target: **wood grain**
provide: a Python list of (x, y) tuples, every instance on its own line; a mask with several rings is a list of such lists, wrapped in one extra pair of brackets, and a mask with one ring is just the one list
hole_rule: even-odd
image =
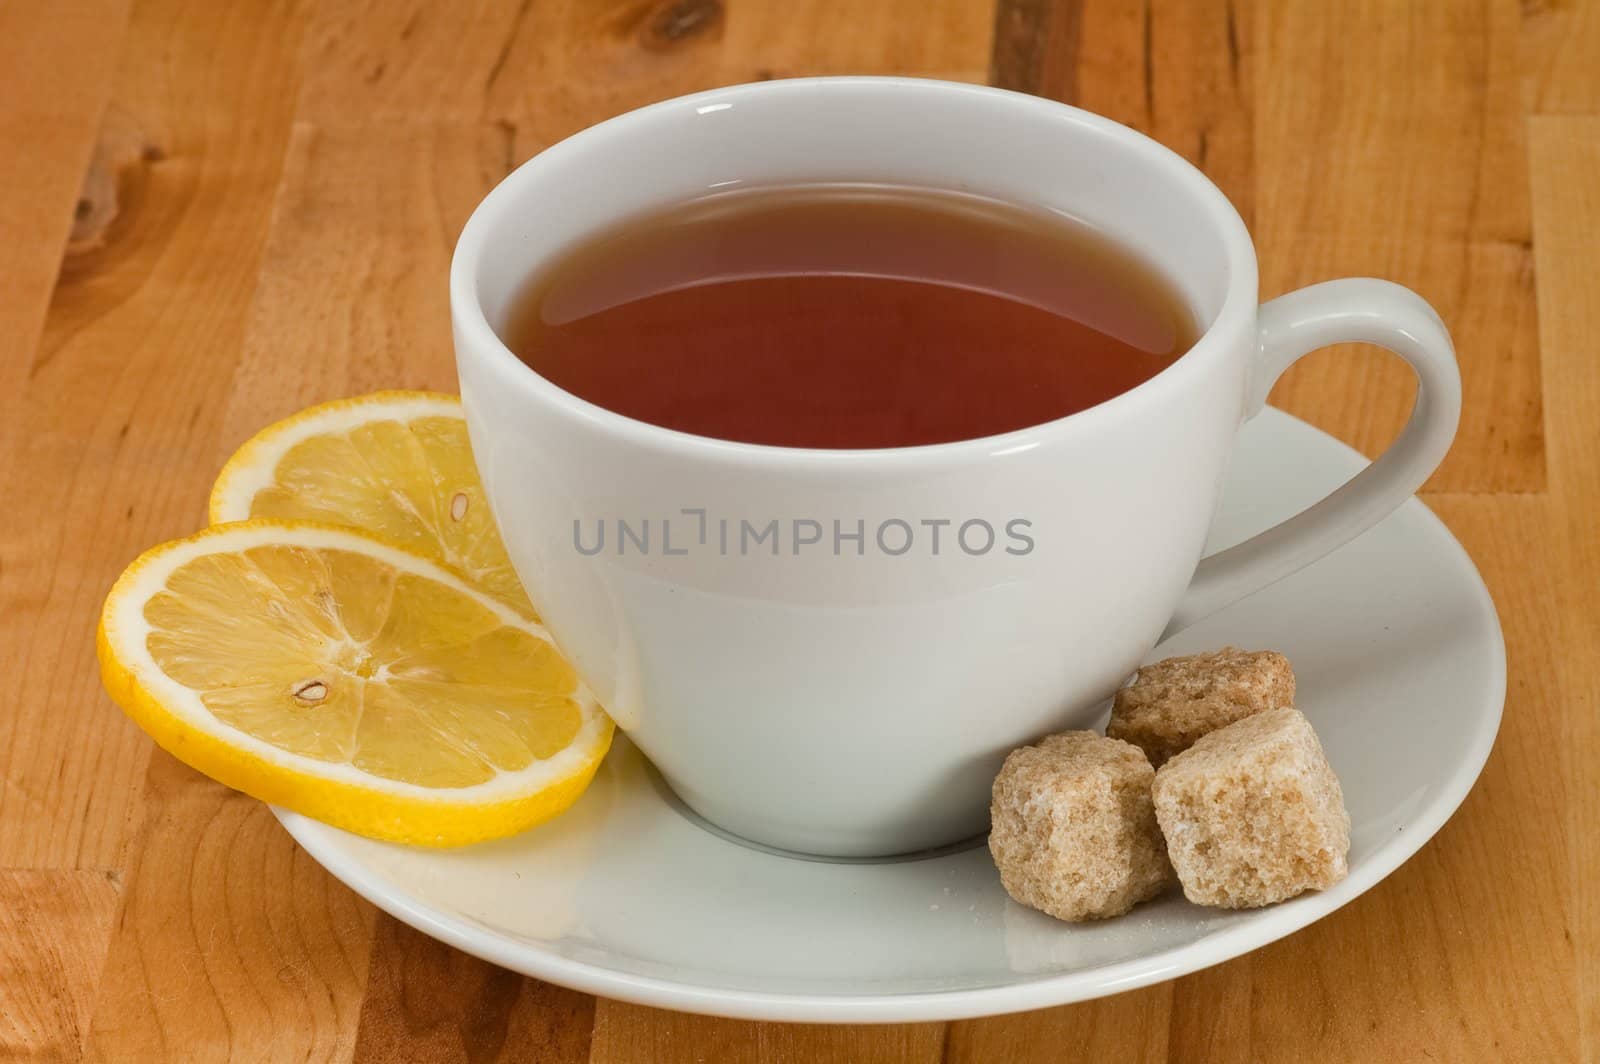
[[(1593, 355), (1600, 311), (1592, 261), (1600, 236), (1600, 12), (1594, 0), (949, 0), (472, 0), (353, 0), (345, 4), (91, 0), (0, 6), (0, 207), (0, 492), (30, 506), (0, 528), (0, 659), (19, 690), (0, 726), (0, 1057), (43, 1060), (884, 1061), (1600, 1060), (1600, 633), (1600, 371)], [(313, 401), (374, 388), (452, 386), (444, 276), (454, 235), (480, 194), (519, 160), (588, 123), (671, 94), (758, 78), (852, 71), (983, 79), (1097, 109), (1167, 142), (1219, 182), (1257, 234), (1266, 295), (1337, 274), (1374, 273), (1412, 284), (1440, 306), (1458, 342), (1468, 392), (1461, 438), (1427, 497), (1483, 569), (1506, 629), (1511, 681), (1503, 731), (1481, 781), (1445, 830), (1385, 883), (1317, 925), (1249, 956), (1170, 983), (1083, 1005), (952, 1024), (836, 1028), (709, 1019), (595, 999), (502, 971), (423, 937), (359, 901), (299, 851), (266, 810), (158, 754), (99, 694), (90, 646), (99, 595), (140, 548), (195, 526), (217, 461), (260, 423)], [(1410, 382), (1386, 355), (1351, 347), (1307, 359), (1274, 399), (1369, 452), (1382, 447), (1406, 413)]]
[(993, 1061), (1043, 1061), (1063, 1059), (1063, 1052), (1070, 1052), (1071, 1058), (1089, 1061), (1154, 1061), (1167, 1059), (1168, 1033), (1167, 1017), (1172, 1003), (1171, 984), (1140, 989), (1097, 1001), (1022, 1014), (964, 1021), (950, 1024), (945, 1059), (950, 1064), (986, 1064)]
[[(59, 12), (42, 5), (8, 4), (0, 7), (0, 71), (7, 72), (8, 105), (0, 108), (0, 143), (28, 147), (0, 154), (0, 276), (5, 277), (6, 297), (0, 305), (0, 453), (10, 453), (17, 412), (78, 204), (79, 185), (90, 157), (101, 114), (111, 93), (111, 79), (127, 16), (126, 0), (108, 0)], [(56, 61), (69, 48), (83, 61), (75, 67)]]
[(81, 1053), (94, 993), (110, 936), (118, 898), (119, 874), (107, 871), (27, 870), (0, 872), (0, 1060), (75, 1060)]
[(1552, 539), (1550, 556), (1559, 567), (1552, 589), (1552, 603), (1562, 623), (1560, 645), (1568, 651), (1554, 656), (1559, 683), (1553, 709), (1560, 714), (1560, 742), (1568, 794), (1564, 823), (1571, 848), (1567, 877), (1578, 962), (1577, 995), (1584, 1057), (1600, 1058), (1600, 899), (1593, 885), (1600, 862), (1600, 712), (1600, 615), (1595, 604), (1595, 590), (1600, 587), (1600, 435), (1600, 378), (1594, 355), (1600, 317), (1592, 255), (1600, 239), (1600, 115), (1583, 117), (1539, 118), (1532, 123), (1533, 197), (1536, 246), (1540, 273), (1539, 303), (1548, 417), (1554, 427), (1549, 446)]
[(280, 61), (295, 22), (282, 10), (254, 18), (248, 5), (215, 5), (196, 12), (182, 4), (150, 3), (136, 10), (127, 30), (109, 135), (124, 144), (134, 129), (143, 147), (120, 174), (123, 208), (99, 244), (65, 262), (11, 429), (17, 442), (0, 473), (0, 498), (25, 499), (42, 520), (7, 521), (0, 529), (0, 629), (18, 688), (34, 695), (17, 701), (0, 749), (0, 865), (106, 868), (122, 865), (149, 745), (99, 692), (92, 637), (99, 601), (119, 569), (143, 548), (197, 524), (211, 470), (192, 456), (212, 452), (287, 131), (295, 68)]
[[(1329, 277), (1371, 275), (1401, 281), (1431, 301), (1452, 329), (1463, 373), (1464, 415), (1453, 451), (1429, 484), (1436, 490), (1525, 491), (1544, 487), (1543, 429), (1517, 46), (1518, 18), (1515, 0), (1469, 4), (1432, 0), (1398, 5), (1376, 0), (1330, 5), (1314, 0), (1264, 4), (1257, 22), (1258, 65), (1256, 142), (1258, 171), (1274, 176), (1257, 191), (1255, 230), (1265, 297)], [(1303, 361), (1276, 388), (1271, 400), (1373, 455), (1387, 444), (1408, 414), (1414, 390), (1409, 373), (1396, 359), (1369, 349), (1338, 348)]]
[(991, 78), (1003, 87), (1045, 96), (1092, 110), (1147, 133), (1201, 168), (1225, 191), (1248, 224), (1253, 214), (1253, 5), (1246, 0), (1028, 0), (998, 5)]
[(589, 1059), (594, 1010), (594, 998), (524, 977), (474, 959), (389, 918), (380, 917), (372, 948), (371, 963), (354, 1056), (359, 1064), (385, 1064), (423, 1059), (438, 1064), (502, 1061), (537, 1061), (541, 1064), (581, 1064)]
[(369, 120), (536, 121), (554, 138), (648, 100), (717, 84), (718, 50), (724, 29), (722, 3), (642, 2), (638, 0), (559, 0), (553, 3), (505, 2), (454, 6), (414, 1), (401, 3), (361, 2), (321, 6), (313, 15), (308, 36), (309, 71), (299, 110), (303, 119), (315, 122), (359, 114)]
[(814, 1061), (881, 1061), (885, 1064), (935, 1064), (942, 1059), (944, 1024), (877, 1026), (835, 1026), (761, 1023), (685, 1015), (601, 999), (597, 1010), (592, 1064), (692, 1064), (713, 1061), (723, 1064), (803, 1064)]
[(777, 0), (568, 0), (552, 3), (501, 3), (456, 7), (412, 1), (408, 3), (360, 2), (323, 6), (315, 15), (309, 35), (309, 73), (300, 107), (301, 118), (316, 122), (359, 113), (369, 119), (510, 121), (551, 141), (627, 109), (670, 96), (732, 83), (804, 74), (857, 72), (867, 67), (879, 72), (982, 80), (989, 61), (989, 5), (964, 2), (930, 5), (917, 0), (876, 0), (868, 5), (836, 0), (796, 5)]
[(850, 0), (819, 0), (801, 5), (778, 0), (728, 0), (728, 22), (716, 79), (723, 84), (782, 77), (834, 74), (874, 73), (930, 77), (966, 81), (983, 81), (990, 63), (992, 19), (990, 5), (964, 2), (930, 4), (922, 0), (875, 0), (871, 4)]
[[(0, 139), (28, 149), (0, 153), (0, 441), (2, 497), (38, 503), (32, 514), (49, 515), (60, 494), (35, 491), (33, 481), (54, 465), (25, 468), (17, 457), (40, 419), (31, 416), (39, 346), (72, 225), (82, 179), (106, 103), (127, 16), (125, 3), (108, 3), (59, 14), (39, 5), (0, 5), (0, 71), (7, 71), (5, 103), (0, 106)], [(14, 701), (12, 724), (0, 732), (0, 867), (112, 867), (117, 863), (120, 827), (104, 804), (104, 792), (64, 732), (77, 720), (70, 707), (97, 696), (80, 647), (37, 626), (52, 604), (73, 633), (83, 633), (86, 618), (75, 614), (70, 576), (31, 551), (40, 538), (55, 536), (55, 521), (22, 517), (0, 526), (0, 666), (19, 688), (41, 692), (36, 698)], [(106, 770), (115, 778), (132, 729), (119, 729)], [(85, 59), (85, 73), (76, 72), (55, 58), (71, 48)]]
[(143, 799), (145, 811), (90, 1029), (90, 1056), (106, 1062), (239, 1059), (265, 1062), (349, 1059), (364, 991), (373, 912), (294, 845), (265, 806), (198, 775), (159, 750), (152, 758)]
[(294, 129), (272, 213), (242, 352), (224, 419), (219, 460), (266, 423), (321, 400), (386, 388), (456, 390), (447, 293), (449, 258), (456, 237), (474, 205), (522, 156), (512, 128), (495, 124), (387, 123), (322, 127), (301, 122)]
[(1521, 0), (1522, 30), (1521, 41), (1524, 101), (1531, 113), (1600, 113), (1600, 58), (1600, 5), (1592, 0)]
[(1269, 1058), (1255, 1048), (1253, 1034), (1253, 1003), (1255, 999), (1255, 967), (1252, 957), (1245, 957), (1177, 980), (1173, 983), (1167, 1035), (1167, 1060), (1178, 1062), (1194, 1061), (1203, 1064), (1248, 1064)]

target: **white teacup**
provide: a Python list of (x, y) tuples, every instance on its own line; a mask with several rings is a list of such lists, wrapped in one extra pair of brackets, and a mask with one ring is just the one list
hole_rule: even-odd
[[(1316, 285), (1258, 306), (1256, 254), (1240, 218), (1218, 188), (1172, 151), (1108, 119), (1039, 98), (963, 84), (897, 78), (822, 78), (743, 85), (665, 102), (615, 118), (557, 144), (514, 171), (477, 208), (456, 246), (450, 290), (461, 387), (474, 453), (513, 561), (550, 630), (612, 714), (689, 805), (728, 831), (778, 848), (832, 855), (881, 855), (938, 846), (985, 830), (991, 779), (1006, 751), (1049, 732), (1082, 726), (1164, 634), (1285, 576), (1363, 532), (1410, 496), (1446, 454), (1458, 419), (1461, 387), (1450, 340), (1437, 315), (1416, 295), (1390, 283), (1359, 278)], [(573, 397), (524, 366), (495, 335), (522, 283), (586, 235), (628, 216), (727, 186), (835, 180), (956, 189), (1066, 212), (1101, 228), (1157, 266), (1206, 325), (1194, 348), (1152, 379), (1092, 409), (1005, 435), (939, 445), (862, 451), (788, 449), (703, 438), (641, 423)], [(1420, 394), (1409, 424), (1392, 447), (1359, 476), (1310, 509), (1233, 549), (1200, 558), (1236, 433), (1286, 367), (1309, 350), (1341, 341), (1366, 341), (1392, 349), (1416, 369)]]

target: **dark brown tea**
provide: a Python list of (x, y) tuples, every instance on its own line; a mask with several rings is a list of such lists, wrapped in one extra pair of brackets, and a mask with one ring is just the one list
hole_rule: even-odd
[(1150, 267), (1088, 226), (1063, 216), (959, 193), (867, 185), (820, 184), (716, 193), (623, 224), (572, 249), (518, 295), (503, 334), (511, 350), (541, 375), (576, 396), (631, 418), (703, 436), (765, 444), (820, 448), (887, 448), (978, 438), (1038, 424), (1096, 405), (1147, 380), (1187, 350), (1197, 336), (1192, 316), (1173, 288)]

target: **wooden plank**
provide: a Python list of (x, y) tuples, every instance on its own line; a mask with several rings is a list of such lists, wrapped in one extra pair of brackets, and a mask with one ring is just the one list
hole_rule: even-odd
[(803, 5), (778, 0), (729, 3), (724, 44), (717, 79), (721, 84), (781, 77), (863, 73), (918, 76), (982, 82), (989, 67), (993, 21), (989, 3), (965, 2), (928, 3), (924, 0), (817, 0)]
[(119, 876), (112, 871), (0, 871), (0, 1058), (7, 1060), (76, 1060), (81, 1054), (95, 988), (109, 940), (117, 904)]
[(304, 120), (326, 123), (354, 113), (373, 119), (538, 122), (552, 139), (631, 106), (713, 84), (724, 24), (722, 5), (714, 0), (656, 3), (616, 0), (529, 3), (504, 0), (467, 9), (415, 0), (405, 3), (370, 1), (320, 6), (313, 20), (308, 49), (314, 60), (299, 109)]
[(387, 387), (456, 391), (447, 284), (449, 261), (456, 237), (475, 204), (512, 166), (519, 153), (513, 129), (495, 124), (379, 123), (325, 128), (302, 123), (295, 127), (265, 249), (243, 351), (224, 420), (222, 453), (227, 453), (267, 423), (316, 402)]
[[(1253, 214), (1255, 194), (1253, 87), (1255, 52), (1253, 3), (1242, 0), (1001, 0), (996, 11), (991, 79), (999, 85), (1085, 107), (1145, 132), (1192, 161), (1218, 183), (1248, 222)], [(1074, 1006), (954, 1024), (949, 1035), (951, 1060), (1057, 1060), (1063, 1046), (1081, 1047), (1085, 1059), (1165, 1059), (1175, 985), (1165, 985)], [(1173, 1015), (1174, 1047), (1191, 1045)]]
[(930, 5), (920, 0), (837, 0), (799, 5), (774, 0), (725, 3), (721, 0), (581, 0), (533, 4), (505, 0), (468, 11), (424, 2), (368, 2), (322, 6), (315, 17), (309, 48), (313, 61), (300, 109), (304, 119), (322, 123), (355, 113), (370, 119), (512, 121), (548, 142), (622, 111), (668, 97), (723, 84), (802, 74), (870, 71), (981, 80), (988, 64), (990, 27), (988, 4), (971, 2)]
[[(222, 434), (226, 451), (273, 419), (327, 398), (391, 387), (455, 390), (446, 278), (454, 241), (474, 205), (509, 169), (517, 155), (516, 130), (499, 123), (382, 122), (356, 125), (296, 125), (275, 204), (246, 338)], [(516, 976), (428, 939), (382, 914), (374, 914), (374, 940), (354, 1051), (357, 1060), (393, 1060), (586, 1059), (593, 1000)]]
[(993, 1061), (1039, 1064), (1067, 1059), (1090, 1061), (1158, 1061), (1168, 1059), (1167, 1016), (1171, 1003), (1171, 985), (1158, 985), (1095, 1001), (1032, 1012), (951, 1023), (944, 1060), (952, 1064), (986, 1064)]
[[(0, 154), (0, 274), (5, 280), (6, 299), (0, 301), (0, 443), (0, 454), (10, 454), (15, 410), (29, 372), (78, 205), (79, 195), (111, 84), (127, 18), (127, 0), (104, 0), (62, 8), (36, 4), (0, 4), (0, 66), (7, 87), (0, 97), (0, 142), (20, 149)], [(57, 57), (69, 51), (79, 59), (77, 64), (60, 63)]]
[(595, 1024), (590, 1064), (674, 1064), (716, 1060), (721, 1064), (754, 1064), (762, 1059), (759, 1050), (761, 1024), (732, 1021), (647, 1008), (601, 998), (596, 1001)]
[(66, 262), (12, 428), (19, 445), (0, 471), (0, 497), (27, 500), (38, 520), (9, 521), (0, 530), (0, 638), (17, 688), (32, 693), (14, 704), (9, 728), (0, 737), (0, 866), (117, 867), (122, 861), (149, 745), (100, 693), (92, 647), (98, 602), (119, 569), (148, 544), (191, 529), (201, 520), (211, 463), (194, 455), (211, 455), (287, 131), (294, 67), (280, 58), (293, 44), (290, 17), (270, 9), (257, 18), (246, 5), (168, 6), (152, 1), (133, 14), (115, 90), (119, 110), (104, 126), (109, 143), (138, 146), (118, 175), (122, 209), (99, 240)]
[[(1530, 491), (1544, 487), (1544, 448), (1523, 127), (1517, 64), (1517, 10), (1514, 0), (1468, 4), (1439, 0), (1396, 5), (1385, 0), (1361, 0), (1333, 5), (1316, 0), (1263, 4), (1257, 15), (1256, 163), (1263, 180), (1257, 194), (1255, 226), (1265, 296), (1340, 275), (1374, 275), (1407, 284), (1433, 302), (1452, 329), (1464, 377), (1464, 414), (1455, 447), (1430, 485), (1437, 491)], [(1414, 385), (1402, 363), (1373, 349), (1341, 348), (1303, 361), (1280, 383), (1271, 400), (1371, 454), (1386, 446), (1408, 414)]]
[(1539, 307), (1547, 402), (1553, 538), (1560, 575), (1551, 590), (1563, 623), (1563, 640), (1554, 664), (1560, 680), (1556, 695), (1562, 720), (1560, 743), (1569, 788), (1565, 819), (1571, 852), (1566, 883), (1573, 902), (1572, 931), (1578, 952), (1577, 994), (1585, 1059), (1600, 1059), (1600, 898), (1592, 882), (1600, 863), (1600, 649), (1600, 613), (1595, 606), (1595, 590), (1600, 587), (1600, 537), (1596, 534), (1600, 503), (1600, 374), (1596, 373), (1595, 338), (1600, 335), (1600, 308), (1595, 299), (1593, 254), (1600, 241), (1600, 117), (1536, 118), (1531, 125), (1532, 190), (1539, 282)]
[(999, 0), (996, 4), (988, 82), (997, 87), (1051, 97), (1069, 103), (1077, 103), (1076, 67), (1081, 3), (1058, 0)]
[(1519, 6), (1522, 18), (1521, 46), (1524, 98), (1528, 110), (1535, 113), (1600, 113), (1600, 4), (1592, 0), (1522, 0)]
[(266, 806), (200, 776), (159, 750), (151, 760), (145, 799), (146, 812), (125, 886), (122, 910), (104, 969), (90, 1033), (90, 1056), (107, 1062), (238, 1059), (264, 1062), (349, 1059), (361, 1006), (374, 910), (329, 876), (288, 838)]
[(1003, 0), (997, 6), (992, 81), (1000, 86), (1061, 100), (1105, 115), (1151, 135), (1201, 168), (1222, 188), (1249, 223), (1253, 214), (1254, 182), (1252, 89), (1253, 85), (1253, 4), (1244, 0)]
[(581, 1064), (589, 1060), (594, 1008), (593, 997), (527, 978), (481, 962), (391, 919), (382, 919), (376, 930), (366, 996), (363, 1004), (354, 1058), (360, 1064), (422, 1060), (443, 1064), (454, 1062), (536, 1061), (540, 1064)]
[[(51, 296), (79, 206), (80, 191), (111, 84), (127, 18), (127, 3), (114, 1), (63, 8), (34, 5), (0, 5), (0, 71), (5, 71), (6, 89), (0, 96), (0, 141), (17, 149), (0, 156), (0, 269), (5, 295), (0, 301), (0, 453), (5, 467), (21, 461), (19, 450), (30, 446), (26, 433), (27, 391)], [(80, 1054), (116, 908), (118, 875), (111, 870), (0, 871), (0, 1058), (41, 1060), (76, 1059)], [(14, 848), (0, 841), (0, 856), (10, 865), (70, 864), (39, 845), (49, 830), (63, 830), (80, 811), (87, 782), (79, 772), (69, 773), (70, 794), (53, 777), (64, 768), (65, 750), (50, 767), (51, 774), (26, 770), (37, 733), (23, 734), (23, 727), (42, 724), (38, 704), (46, 699), (11, 699), (7, 727), (0, 731), (0, 817), (15, 826)], [(35, 623), (25, 604), (43, 593), (44, 586), (25, 582), (31, 567), (0, 539), (0, 600), (9, 607), (0, 619), (0, 664), (17, 684), (57, 673), (55, 663), (37, 662), (24, 636)], [(58, 61), (66, 52), (78, 57), (75, 65)]]
[(875, 1064), (929, 1064), (942, 1060), (944, 1024), (912, 1024), (885, 1026), (804, 1025), (741, 1021), (689, 1015), (598, 999), (591, 1062), (597, 1064), (694, 1064), (708, 1060), (723, 1064), (811, 1064), (822, 1061), (871, 1061)]
[[(1558, 672), (1560, 615), (1554, 604), (1548, 500), (1537, 496), (1449, 495), (1429, 499), (1482, 568), (1507, 633), (1510, 686), (1501, 734), (1482, 777), (1452, 821), (1408, 863), (1356, 902), (1289, 938), (1174, 986), (1172, 1041), (1188, 1059), (1329, 1061), (1376, 1060), (1575, 1059), (1578, 1041), (1567, 873), (1570, 847), (1563, 816), (1573, 796), (1563, 770), (1563, 746), (1556, 741), (1566, 696), (1551, 681)], [(1245, 1009), (1246, 1018), (1218, 1018), (1229, 1006)], [(1513, 889), (1514, 884), (1552, 884), (1550, 889)]]
[[(300, 20), (294, 8), (277, 5), (191, 5), (155, 1), (134, 12), (114, 110), (103, 125), (100, 157), (114, 175), (116, 209), (65, 266), (30, 385), (29, 448), (11, 471), (60, 521), (3, 533), (32, 565), (29, 621), (37, 648), (61, 640), (58, 654), (34, 653), (42, 699), (19, 707), (20, 724), (12, 734), (12, 761), (59, 797), (58, 807), (32, 819), (0, 813), (0, 860), (56, 863), (121, 862), (129, 828), (141, 827), (90, 1031), (90, 1054), (108, 1060), (172, 1059), (237, 1041), (243, 1055), (263, 1059), (279, 1048), (297, 1060), (351, 1037), (364, 973), (367, 911), (292, 846), (263, 807), (204, 780), (161, 754), (145, 771), (150, 745), (97, 693), (91, 634), (98, 599), (120, 566), (140, 548), (203, 522), (206, 489), (291, 122)], [(355, 941), (356, 964), (339, 952)], [(151, 814), (138, 821), (141, 791)]]
[(1249, 956), (1185, 977), (1173, 983), (1167, 1039), (1173, 1050), (1169, 1055), (1173, 1060), (1190, 1060), (1212, 1064), (1252, 1064), (1266, 1058), (1253, 1054), (1251, 1038), (1254, 989), (1253, 964)]

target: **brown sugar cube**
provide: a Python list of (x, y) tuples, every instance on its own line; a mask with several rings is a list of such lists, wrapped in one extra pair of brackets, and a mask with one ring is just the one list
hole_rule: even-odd
[(1189, 748), (1204, 735), (1260, 711), (1294, 704), (1295, 678), (1288, 659), (1275, 651), (1246, 652), (1230, 647), (1218, 652), (1171, 658), (1140, 668), (1130, 683), (1117, 692), (1106, 734), (1141, 747), (1156, 768), (1173, 756)]
[(1170, 760), (1155, 774), (1153, 800), (1170, 859), (1190, 902), (1226, 908), (1252, 908), (1283, 901), (1310, 889), (1327, 889), (1346, 876), (1350, 826), (1339, 783), (1309, 722), (1297, 709), (1286, 707), (1260, 712), (1204, 736), (1189, 749)]
[(1150, 798), (1153, 769), (1137, 747), (1085, 730), (1053, 736), (1010, 753), (993, 785), (990, 848), (1006, 891), (1018, 902), (1068, 921), (1118, 916), (1161, 891), (1171, 880), (1171, 871)]

